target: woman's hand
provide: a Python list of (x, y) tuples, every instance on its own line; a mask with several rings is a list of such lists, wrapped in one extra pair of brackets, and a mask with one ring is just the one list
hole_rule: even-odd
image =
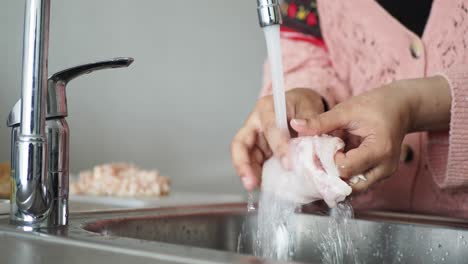
[[(282, 159), (284, 165), (288, 166), (286, 155), (288, 151), (288, 143), (289, 139), (288, 134), (276, 127), (275, 120), (274, 105), (272, 96), (265, 96), (260, 99), (242, 127), (238, 132), (234, 138), (231, 145), (231, 150), (232, 160), (237, 172), (241, 177), (244, 186), (247, 190), (251, 190), (260, 185), (262, 168), (263, 162), (274, 155)], [(321, 96), (310, 89), (297, 88), (286, 92), (287, 115), (289, 120), (294, 119), (310, 119), (319, 114), (324, 112), (324, 104)]]
[(340, 170), (342, 178), (347, 179), (355, 175), (364, 174), (368, 181), (360, 181), (352, 186), (355, 191), (363, 191), (375, 183), (393, 174), (398, 166), (401, 146), (404, 136), (408, 133), (418, 131), (448, 129), (450, 117), (450, 105), (451, 101), (449, 85), (445, 79), (441, 76), (421, 79), (398, 81), (374, 90), (352, 98), (336, 106), (331, 110), (312, 119), (300, 120), (291, 120), (291, 126), (301, 135), (311, 135), (328, 134), (332, 132), (341, 130), (354, 139), (358, 139), (354, 148), (344, 153), (337, 153), (335, 160)]

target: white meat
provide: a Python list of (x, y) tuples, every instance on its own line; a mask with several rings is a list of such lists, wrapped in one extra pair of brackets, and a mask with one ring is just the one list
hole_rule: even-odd
[[(337, 151), (343, 149), (345, 145), (343, 141), (339, 138), (326, 135), (321, 136), (303, 137), (290, 140), (290, 155), (292, 170), (290, 171), (284, 169), (278, 159), (274, 157), (264, 163), (262, 175), (262, 191), (273, 192), (285, 199), (304, 204), (323, 199), (330, 207), (335, 207), (337, 203), (342, 201), (352, 192), (352, 188), (345, 182), (340, 177), (338, 169), (334, 161), (334, 157)], [(360, 179), (366, 179), (362, 176), (353, 177), (353, 183)]]

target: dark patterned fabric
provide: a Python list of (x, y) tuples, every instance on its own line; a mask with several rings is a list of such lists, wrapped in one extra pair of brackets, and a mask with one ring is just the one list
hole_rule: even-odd
[(316, 38), (322, 39), (322, 37), (320, 29), (318, 13), (316, 0), (284, 0), (282, 6), (283, 26), (287, 27), (308, 35), (311, 35)]
[[(317, 0), (284, 0), (282, 5), (283, 23), (284, 27), (294, 30), (321, 40), (322, 36), (320, 29), (319, 17), (317, 7)], [(432, 5), (433, 0), (375, 0), (388, 12), (410, 30), (421, 37), (424, 30)], [(351, 0), (342, 0), (346, 2)]]

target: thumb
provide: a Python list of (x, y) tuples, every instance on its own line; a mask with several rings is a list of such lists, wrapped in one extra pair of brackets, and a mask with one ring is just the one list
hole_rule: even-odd
[(296, 131), (303, 136), (311, 136), (316, 135), (327, 134), (331, 132), (336, 130), (341, 129), (346, 126), (347, 122), (344, 115), (342, 111), (336, 110), (331, 110), (309, 119), (293, 119), (290, 123), (292, 128)]
[(341, 177), (347, 179), (353, 176), (366, 173), (369, 170), (376, 166), (380, 160), (381, 156), (377, 150), (375, 144), (369, 143), (368, 141), (364, 140), (358, 148), (352, 149), (345, 153), (338, 153), (335, 157), (335, 162), (339, 168)]

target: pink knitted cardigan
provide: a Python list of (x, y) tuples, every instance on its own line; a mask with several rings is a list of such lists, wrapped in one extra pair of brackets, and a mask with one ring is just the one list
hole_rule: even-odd
[[(352, 201), (356, 208), (398, 211), (468, 218), (468, 0), (435, 0), (422, 39), (408, 30), (376, 2), (372, 0), (317, 0), (322, 32), (327, 48), (316, 46), (308, 42), (298, 41), (301, 37), (292, 37), (295, 33), (288, 32), (282, 35), (283, 59), (286, 85), (287, 89), (302, 87), (314, 89), (324, 97), (331, 106), (350, 97), (399, 79), (416, 78), (437, 75), (445, 75), (451, 86), (452, 102), (450, 131), (442, 133), (414, 133), (407, 136), (404, 141), (405, 149), (411, 152), (410, 158), (400, 163), (398, 172), (387, 180), (376, 185), (367, 192), (355, 196)], [(268, 65), (266, 65), (264, 87), (261, 95), (272, 93)]]

